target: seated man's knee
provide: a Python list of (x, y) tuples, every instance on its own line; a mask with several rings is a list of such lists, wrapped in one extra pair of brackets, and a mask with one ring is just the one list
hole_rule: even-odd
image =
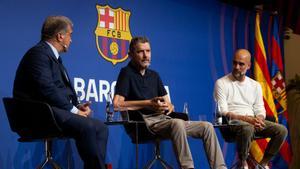
[(93, 124), (96, 129), (97, 134), (98, 133), (102, 133), (100, 134), (104, 137), (108, 137), (108, 134), (109, 130), (107, 125), (106, 125), (102, 122), (98, 120), (93, 120), (93, 123), (95, 124)]
[(245, 137), (252, 137), (254, 134), (255, 129), (254, 128), (252, 125), (241, 125), (241, 133), (240, 134)]
[(284, 139), (287, 137), (288, 133), (288, 131), (286, 127), (282, 125), (278, 124), (278, 128), (277, 126), (278, 130), (277, 128), (278, 136), (283, 138)]
[(96, 130), (95, 123), (94, 125), (93, 121), (89, 120), (87, 120), (84, 126), (83, 126), (81, 130), (86, 133), (93, 132), (97, 131)]
[(212, 131), (214, 132), (215, 130), (213, 125), (209, 122), (205, 121), (201, 121), (202, 125), (204, 126), (205, 130)]
[(180, 129), (184, 129), (185, 127), (184, 121), (180, 119), (171, 119), (171, 124), (172, 128)]

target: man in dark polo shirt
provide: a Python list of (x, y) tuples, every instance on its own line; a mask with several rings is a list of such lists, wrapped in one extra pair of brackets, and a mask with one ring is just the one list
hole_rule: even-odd
[(203, 139), (203, 143), (210, 167), (213, 169), (221, 169), (226, 168), (222, 153), (212, 124), (208, 122), (196, 121), (187, 122), (180, 119), (174, 119), (167, 115), (174, 111), (174, 107), (168, 98), (167, 93), (161, 80), (158, 73), (148, 68), (151, 61), (151, 53), (150, 44), (147, 38), (143, 37), (134, 37), (131, 41), (129, 48), (129, 55), (132, 59), (127, 66), (121, 69), (116, 86), (116, 90), (113, 102), (115, 108), (125, 109), (133, 111), (137, 110), (139, 111), (134, 113), (142, 113), (147, 126), (154, 133), (165, 137), (171, 139), (173, 144), (178, 162), (182, 169), (195, 168), (187, 139), (187, 136)]

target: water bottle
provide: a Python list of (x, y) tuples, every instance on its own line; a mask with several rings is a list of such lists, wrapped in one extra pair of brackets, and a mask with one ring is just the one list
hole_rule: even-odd
[(185, 102), (183, 108), (183, 113), (187, 115), (188, 120), (189, 122), (189, 115), (188, 104), (189, 103)]
[(113, 106), (111, 96), (111, 92), (108, 92), (106, 100), (106, 121), (108, 122), (112, 122), (113, 120), (114, 109)]
[(222, 117), (220, 113), (219, 107), (217, 101), (215, 104), (215, 120), (216, 124), (221, 125), (222, 123)]

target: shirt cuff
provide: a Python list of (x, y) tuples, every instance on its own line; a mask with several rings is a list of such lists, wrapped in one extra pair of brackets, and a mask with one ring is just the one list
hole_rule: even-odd
[(77, 114), (79, 111), (74, 105), (70, 111), (75, 114)]

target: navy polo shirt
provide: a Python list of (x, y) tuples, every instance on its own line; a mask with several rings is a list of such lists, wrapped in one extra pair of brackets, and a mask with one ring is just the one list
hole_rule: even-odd
[(142, 100), (151, 99), (155, 97), (168, 95), (163, 85), (162, 81), (157, 72), (154, 71), (150, 69), (146, 69), (145, 74), (141, 75), (139, 71), (135, 68), (131, 61), (126, 67), (122, 68), (118, 77), (115, 94), (121, 95), (121, 96), (125, 97), (125, 101), (136, 100)]

